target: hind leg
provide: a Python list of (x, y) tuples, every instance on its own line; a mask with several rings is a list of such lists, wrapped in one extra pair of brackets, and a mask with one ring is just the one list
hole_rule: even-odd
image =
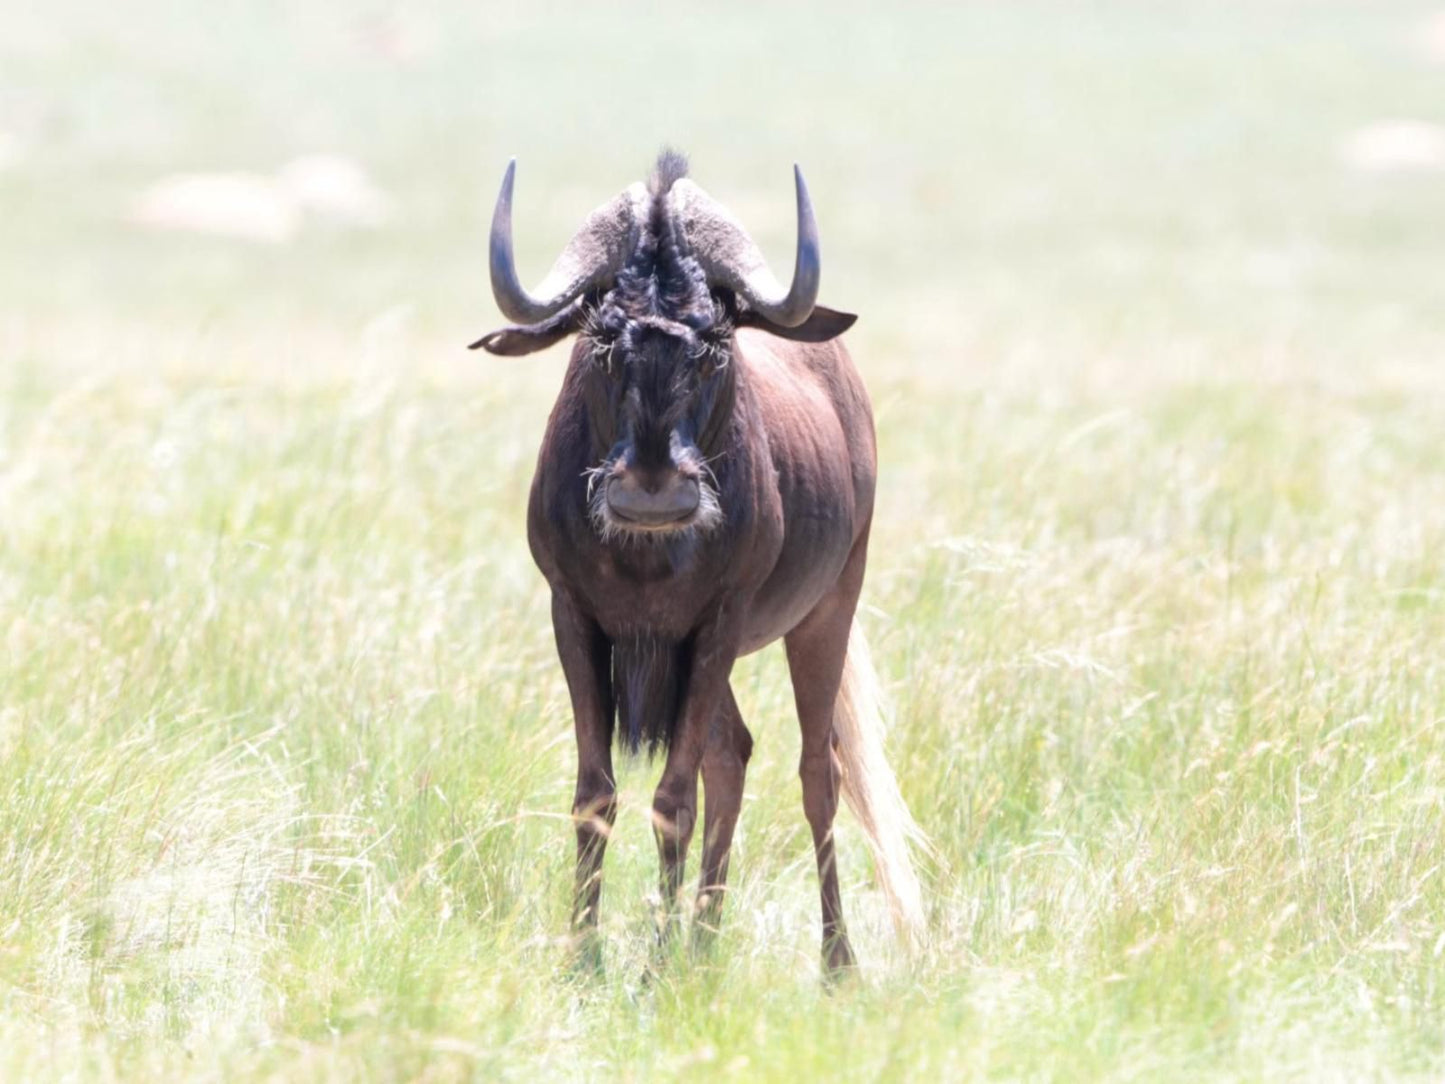
[(693, 942), (696, 947), (706, 947), (717, 932), (724, 901), (731, 844), (741, 805), (746, 767), (752, 751), (752, 740), (729, 686), (715, 719), (701, 767), (705, 801), (704, 837), (701, 874), (693, 930)]
[(822, 955), (828, 975), (833, 978), (856, 964), (843, 917), (832, 827), (839, 801), (839, 775), (834, 751), (833, 718), (847, 652), (847, 646), (866, 561), (866, 536), (858, 541), (834, 588), (784, 640), (802, 735), (800, 770), (804, 808), (812, 832), (820, 881), (822, 920)]

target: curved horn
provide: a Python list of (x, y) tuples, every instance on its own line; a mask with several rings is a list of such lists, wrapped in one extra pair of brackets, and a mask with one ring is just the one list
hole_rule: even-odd
[(793, 279), (786, 291), (767, 266), (760, 249), (733, 216), (692, 181), (680, 178), (670, 189), (675, 212), (682, 223), (690, 250), (711, 280), (729, 286), (768, 320), (783, 327), (796, 327), (806, 321), (816, 305), (820, 278), (820, 250), (817, 225), (804, 177), (795, 164), (797, 211), (797, 241)]
[(494, 210), (491, 229), (489, 253), (491, 283), (496, 304), (506, 317), (521, 324), (537, 323), (551, 317), (588, 290), (610, 278), (621, 267), (637, 243), (640, 224), (646, 213), (647, 195), (642, 185), (636, 184), (590, 213), (533, 294), (524, 289), (516, 273), (512, 240), (512, 203), (516, 164), (515, 157), (509, 161)]

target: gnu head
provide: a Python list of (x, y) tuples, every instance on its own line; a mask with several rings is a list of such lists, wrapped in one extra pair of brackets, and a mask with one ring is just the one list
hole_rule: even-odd
[(574, 358), (583, 364), (594, 464), (589, 473), (589, 511), (603, 538), (661, 536), (709, 530), (723, 518), (715, 475), (708, 463), (722, 452), (733, 411), (732, 345), (735, 328), (752, 325), (789, 339), (818, 342), (843, 333), (856, 318), (816, 305), (821, 264), (816, 222), (802, 173), (795, 168), (798, 234), (793, 281), (784, 289), (741, 224), (686, 176), (687, 161), (673, 152), (662, 154), (648, 185), (635, 184), (588, 216), (534, 293), (520, 286), (513, 258), (511, 215), (515, 162), (508, 165), (493, 217), (490, 256), (492, 289), (501, 312), (520, 323), (492, 333), (472, 345), (500, 355), (531, 354), (577, 332), (583, 337)]

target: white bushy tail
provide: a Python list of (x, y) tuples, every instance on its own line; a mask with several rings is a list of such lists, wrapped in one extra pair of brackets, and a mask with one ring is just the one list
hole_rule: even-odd
[(883, 750), (884, 721), (878, 683), (864, 635), (856, 619), (851, 629), (843, 675), (834, 717), (842, 796), (864, 830), (896, 928), (905, 941), (916, 942), (923, 932), (924, 920), (921, 889), (911, 861), (911, 848), (929, 849), (926, 837), (909, 812)]

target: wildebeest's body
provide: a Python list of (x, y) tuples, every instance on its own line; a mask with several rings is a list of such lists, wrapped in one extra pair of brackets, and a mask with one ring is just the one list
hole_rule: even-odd
[(711, 463), (727, 518), (711, 533), (642, 545), (605, 544), (588, 517), (587, 471), (594, 463), (581, 383), (593, 377), (587, 343), (575, 346), (563, 388), (548, 425), (532, 485), (527, 529), (533, 556), (552, 588), (564, 593), (613, 640), (643, 632), (680, 641), (695, 631), (709, 610), (726, 601), (741, 608), (740, 653), (751, 653), (782, 637), (808, 614), (835, 584), (853, 547), (865, 541), (872, 512), (876, 462), (872, 416), (861, 381), (841, 341), (813, 344), (786, 342), (758, 329), (740, 329), (735, 337), (737, 400), (726, 450)]
[(637, 185), (593, 214), (549, 274), (552, 293), (535, 298), (519, 288), (510, 256), (510, 168), (493, 218), (493, 288), (505, 312), (533, 322), (496, 331), (479, 342), (494, 353), (522, 354), (579, 334), (539, 455), (527, 517), (530, 550), (552, 589), (553, 629), (571, 698), (578, 749), (576, 926), (594, 953), (602, 858), (617, 808), (611, 747), (664, 749), (665, 762), (652, 807), (670, 928), (696, 817), (699, 775), (707, 798), (697, 930), (709, 931), (718, 917), (752, 741), (728, 683), (735, 658), (784, 639), (802, 733), (800, 779), (820, 872), (825, 960), (833, 971), (854, 962), (843, 923), (831, 830), (841, 787), (862, 821), (896, 914), (908, 924), (918, 919), (917, 886), (906, 858), (911, 821), (884, 760), (865, 687), (871, 674), (852, 622), (864, 571), (877, 472), (873, 422), (864, 386), (838, 336), (854, 318), (816, 305), (818, 240), (806, 191), (799, 174), (799, 253), (792, 287), (784, 294), (739, 226), (684, 176), (684, 162), (665, 154), (649, 190)]

